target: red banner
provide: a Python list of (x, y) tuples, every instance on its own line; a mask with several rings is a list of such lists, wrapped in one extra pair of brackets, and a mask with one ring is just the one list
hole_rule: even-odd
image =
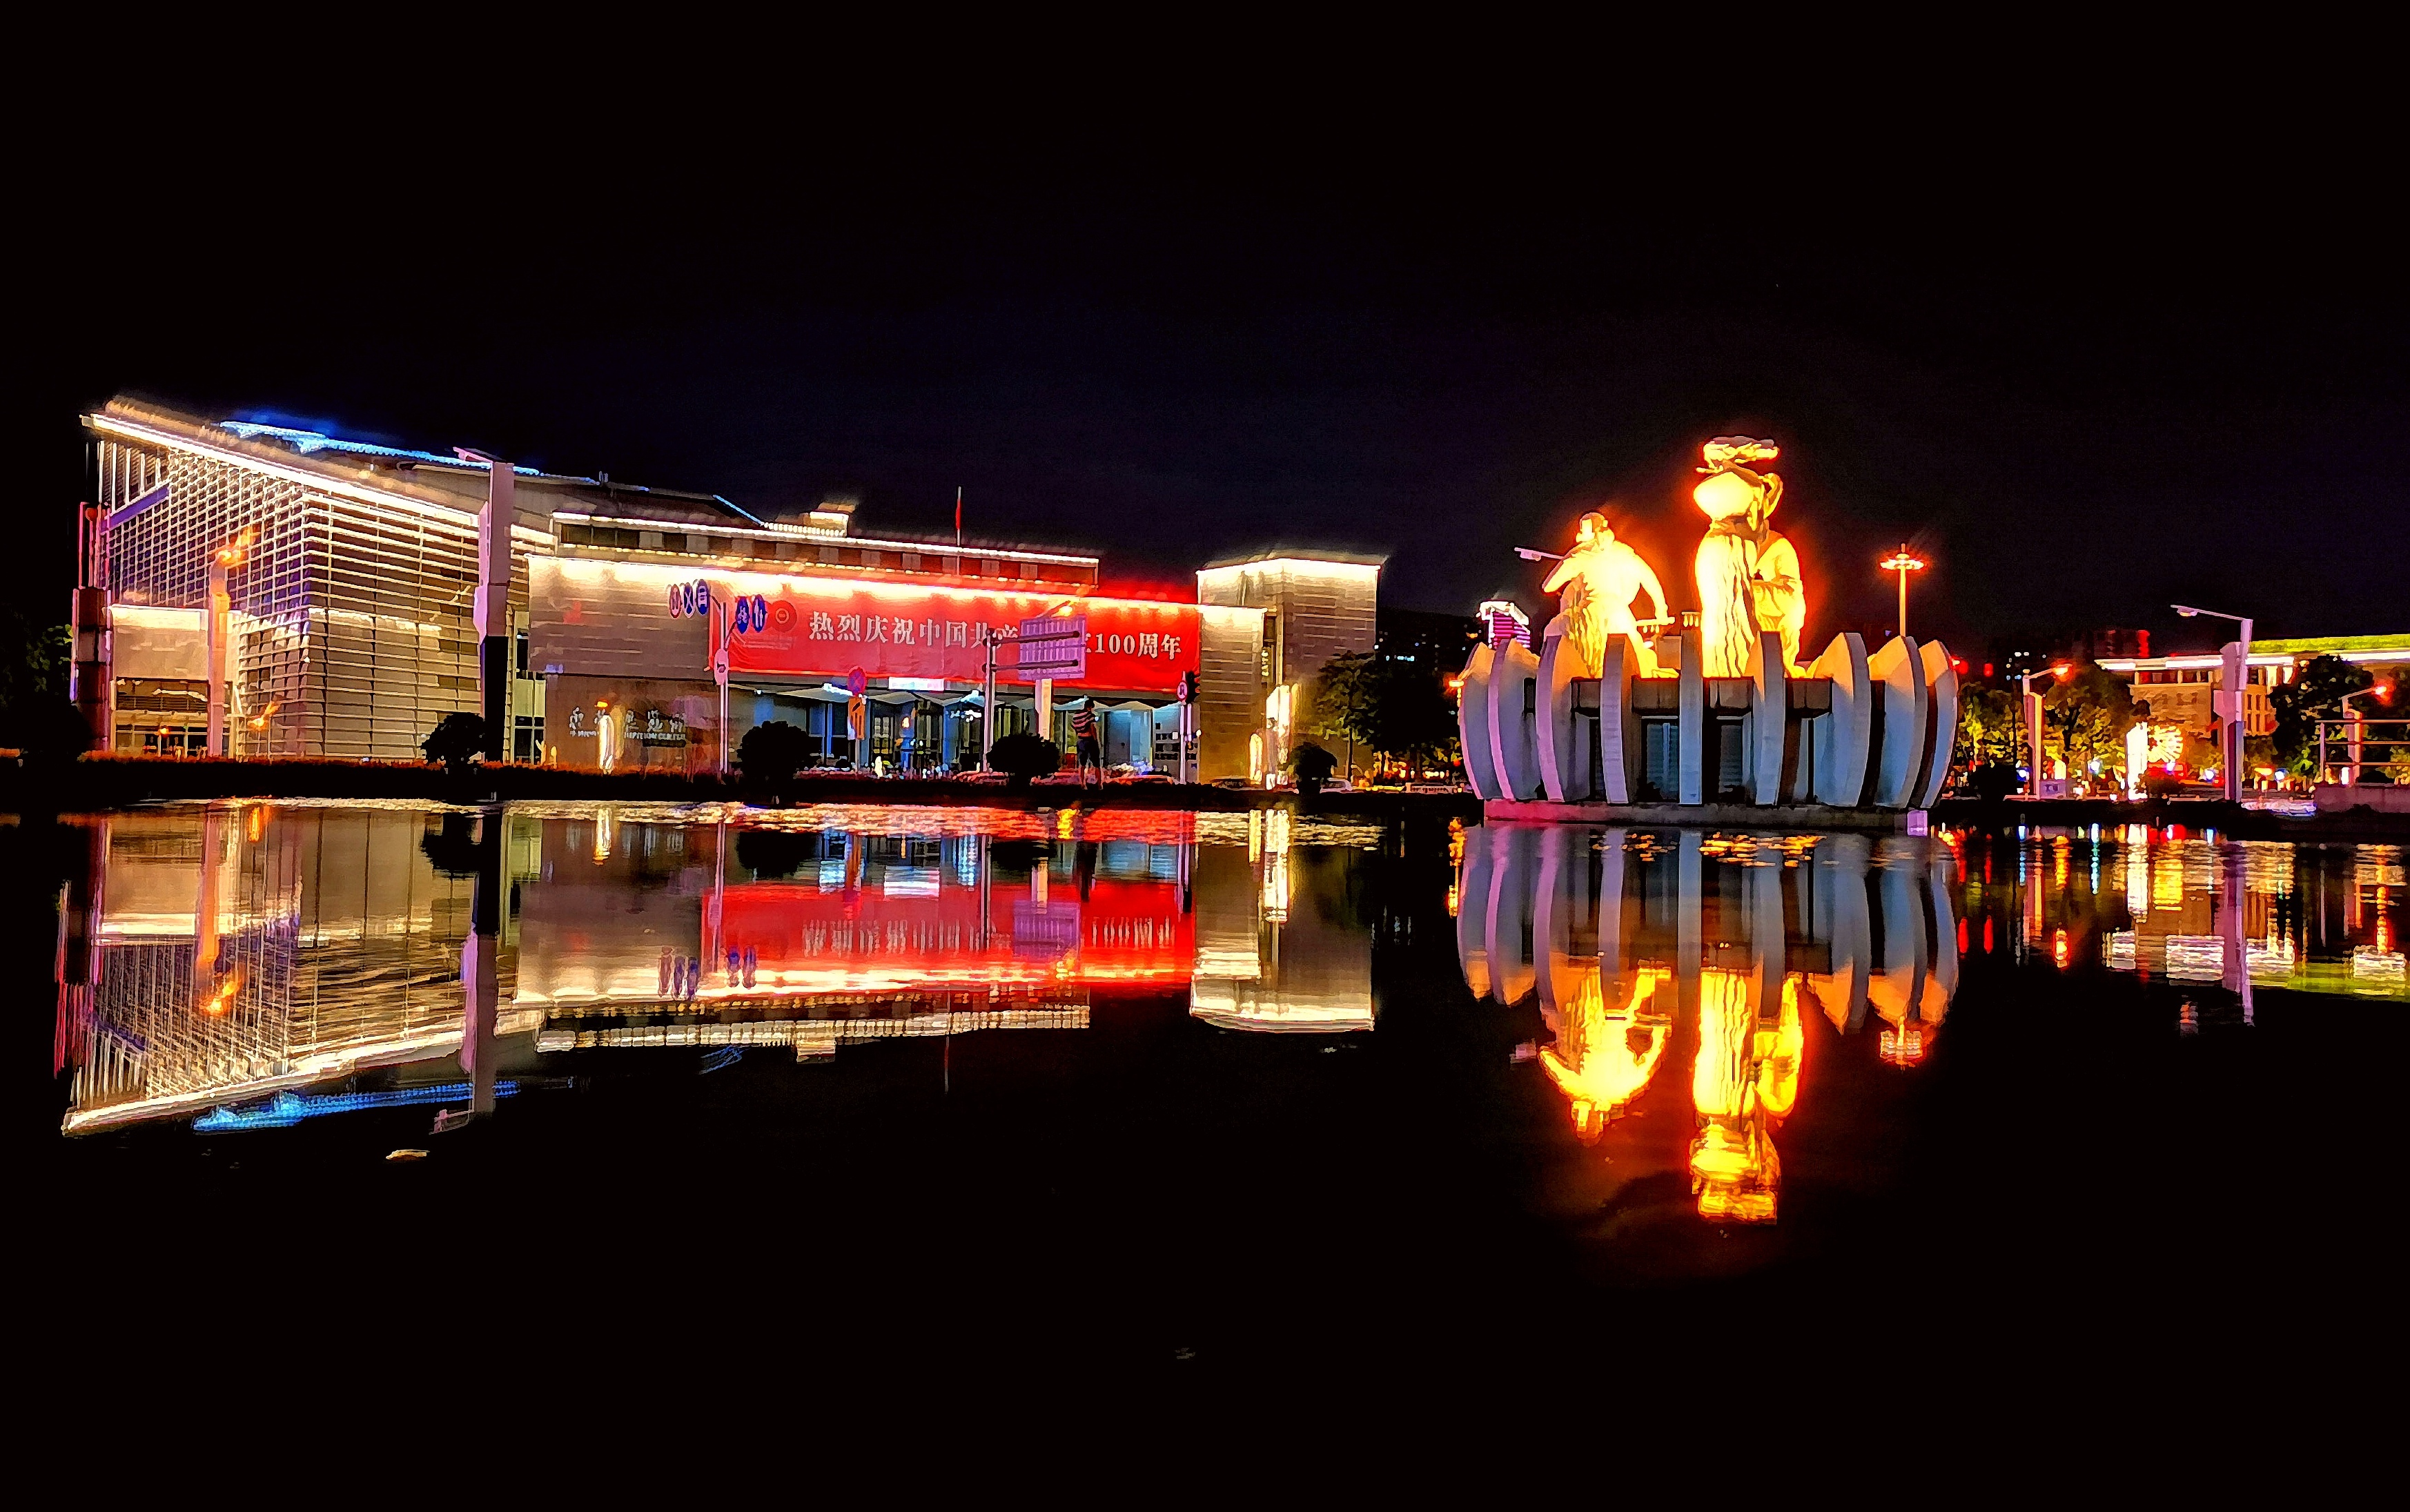
[[(1023, 621), (1067, 606), (1061, 595), (983, 592), (842, 581), (787, 580), (748, 599), (730, 645), (730, 670), (737, 675), (842, 677), (856, 666), (873, 677), (940, 678), (976, 684), (984, 673), (983, 629), (1017, 632)], [(1059, 681), (1058, 687), (1171, 693), (1182, 673), (1198, 667), (1198, 611), (1194, 604), (1082, 597), (1067, 603), (1071, 611), (1085, 615), (1089, 632), (1085, 676)], [(1009, 675), (1016, 658), (1009, 640), (998, 649), (999, 674)]]

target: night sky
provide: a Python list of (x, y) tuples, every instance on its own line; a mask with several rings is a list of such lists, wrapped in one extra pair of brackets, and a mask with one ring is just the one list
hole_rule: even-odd
[(1686, 495), (1702, 439), (1738, 431), (1778, 441), (1789, 487), (1779, 516), (1817, 588), (1808, 638), (1889, 621), (1892, 586), (1872, 563), (1903, 538), (1936, 564), (1914, 587), (1913, 627), (1970, 648), (2103, 626), (2148, 626), (2159, 650), (2223, 640), (2165, 612), (2171, 598), (2258, 614), (2262, 635), (2410, 631), (2403, 550), (2410, 506), (2410, 310), (2360, 164), (2294, 139), (2165, 137), (1917, 158), (1824, 159), (1778, 142), (1741, 162), (1688, 167), (1562, 137), (1546, 153), (1375, 130), (1284, 146), (1114, 147), (1101, 124), (1092, 142), (985, 145), (854, 136), (790, 153), (758, 139), (734, 157), (690, 133), (629, 165), (609, 143), (498, 156), (477, 177), (437, 156), (244, 142), (165, 164), (92, 235), (89, 169), (67, 167), (56, 192), (86, 197), (34, 369), (41, 470), (29, 509), (65, 613), (80, 444), (73, 414), (119, 392), (433, 447), (471, 444), (550, 469), (724, 493), (758, 514), (855, 491), (869, 532), (942, 533), (962, 484), (973, 537), (1100, 547), (1114, 579), (1176, 582), (1212, 555), (1280, 544), (1388, 552), (1385, 603), (1460, 612), (1503, 589), (1536, 608), (1538, 576), (1509, 547), (1562, 548), (1578, 512), (1602, 505), (1690, 606), (1689, 559), (1705, 523)]

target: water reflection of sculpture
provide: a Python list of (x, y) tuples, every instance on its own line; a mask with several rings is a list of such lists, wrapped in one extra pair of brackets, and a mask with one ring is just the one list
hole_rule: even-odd
[[(1700, 1214), (1725, 1221), (1772, 1221), (1781, 1171), (1773, 1135), (1798, 1099), (1807, 1051), (1806, 1007), (1814, 1003), (1842, 1034), (1856, 1034), (1871, 1015), (1922, 1045), (1942, 1019), (1957, 976), (1950, 884), (1956, 858), (1946, 847), (1907, 837), (1884, 841), (1880, 853), (1864, 836), (1731, 837), (1549, 826), (1490, 825), (1466, 834), (1459, 885), (1458, 938), (1467, 981), (1476, 993), (1510, 1006), (1533, 994), (1555, 1041), (1539, 1052), (1541, 1069), (1568, 1099), (1576, 1134), (1592, 1143), (1647, 1096), (1682, 1013), (1698, 1031), (1691, 1075), (1692, 1133), (1685, 1161)], [(1881, 959), (1871, 949), (1877, 909), (1883, 922)], [(1786, 912), (1796, 919), (1804, 939), (1786, 936)]]

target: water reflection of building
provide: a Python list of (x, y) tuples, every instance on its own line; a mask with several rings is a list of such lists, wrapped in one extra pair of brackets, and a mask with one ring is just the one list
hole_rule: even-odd
[(426, 817), (415, 811), (229, 803), (196, 810), (115, 815), (91, 821), (93, 869), (80, 883), (82, 908), (65, 919), (57, 1060), (74, 1070), (65, 1127), (72, 1131), (206, 1112), (229, 1096), (260, 1097), (368, 1069), (457, 1053), (462, 1033), (459, 942), (468, 926), (470, 882), (441, 875), (421, 846)]
[(2250, 995), (2264, 987), (2393, 996), (2410, 990), (2400, 929), (2404, 868), (2402, 847), (2300, 845), (2236, 840), (2139, 825), (2029, 830), (1972, 858), (1977, 890), (1970, 921), (1986, 943), (2067, 969), (2097, 966), (2175, 982), (2222, 985), (2251, 1013)]
[[(216, 1127), (266, 1127), (306, 1114), (269, 1108), (222, 1118), (216, 1111), (368, 1077), (365, 1096), (427, 1102), (430, 1087), (453, 1088), (479, 1112), (551, 1053), (608, 1048), (777, 1046), (811, 1058), (850, 1040), (1013, 1027), (1083, 1028), (1096, 1001), (1189, 991), (1198, 1016), (1232, 1027), (1370, 1027), (1369, 937), (1347, 924), (1343, 867), (1354, 849), (1291, 848), (1285, 830), (1248, 836), (1234, 815), (1202, 846), (1189, 814), (1117, 811), (1038, 815), (972, 809), (826, 808), (773, 816), (740, 809), (532, 805), (478, 814), (385, 807), (223, 804), (93, 821), (88, 870), (72, 883), (62, 921), (57, 1059), (74, 1069), (67, 1130), (207, 1114)], [(309, 1101), (312, 1111), (372, 1105), (356, 1098)]]
[(540, 1051), (669, 1044), (791, 1046), (799, 1056), (831, 1054), (840, 1040), (998, 1027), (1084, 1027), (1094, 994), (1175, 988), (1188, 981), (1197, 947), (1183, 892), (1195, 848), (1185, 814), (936, 817), (930, 811), (863, 809), (812, 815), (829, 827), (773, 831), (719, 823), (624, 823), (610, 810), (528, 815), (541, 884), (524, 894), (517, 1003), (544, 1014)]
[(1951, 888), (1957, 860), (1947, 845), (1914, 837), (1783, 837), (1492, 825), (1466, 833), (1456, 896), (1459, 956), (1472, 991), (1510, 1006), (1534, 996), (1554, 1041), (1537, 1052), (1544, 1071), (1568, 1099), (1576, 1133), (1593, 1142), (1651, 1097), (1664, 1063), (1686, 1039), (1691, 1050), (1687, 1173), (1702, 1215), (1732, 1221), (1772, 1221), (1781, 1171), (1773, 1135), (1800, 1096), (1808, 1039), (1803, 1016), (1820, 1011), (1843, 1035), (1878, 1024), (1883, 1057), (1906, 1064), (1921, 1058), (1945, 1017), (1959, 972)]
[(1374, 1025), (1370, 939), (1349, 909), (1345, 895), (1354, 846), (1299, 843), (1288, 812), (1273, 808), (1246, 814), (1246, 845), (1200, 849), (1198, 859), (1196, 969), (1190, 991), (1192, 1014), (1225, 1028), (1323, 1033), (1370, 1030)]

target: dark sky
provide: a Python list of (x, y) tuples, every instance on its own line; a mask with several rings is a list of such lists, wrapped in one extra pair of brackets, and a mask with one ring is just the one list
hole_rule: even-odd
[(1046, 143), (861, 134), (789, 149), (756, 126), (550, 144), (465, 167), (446, 150), (251, 139), (234, 126), (206, 151), (149, 155), (143, 173), (97, 177), (81, 158), (47, 182), (70, 237), (36, 362), (40, 540), (65, 588), (80, 407), (126, 390), (222, 413), (271, 413), (438, 448), (468, 443), (550, 468), (721, 492), (760, 512), (858, 490), (870, 531), (942, 531), (963, 484), (973, 534), (1102, 547), (1116, 576), (1175, 580), (1213, 554), (1279, 543), (1387, 551), (1385, 603), (1460, 611), (1499, 589), (1537, 601), (1517, 543), (1560, 549), (1580, 510), (1603, 505), (1689, 604), (1689, 558), (1704, 524), (1686, 494), (1701, 440), (1743, 431), (1783, 445), (1784, 527), (1818, 585), (1808, 633), (1888, 619), (1891, 587), (1872, 563), (1903, 538), (1930, 559), (1912, 618), (1975, 647), (1991, 637), (2126, 624), (2211, 645), (2163, 611), (2171, 597), (2257, 613), (2267, 635), (2410, 630), (2403, 547), (2410, 516), (2410, 308), (2364, 165), (2317, 137), (2209, 130), (1821, 156), (1775, 135), (1735, 162), (1659, 160), (1601, 133), (1445, 142), (1415, 127), (1153, 152), (1098, 119)]

